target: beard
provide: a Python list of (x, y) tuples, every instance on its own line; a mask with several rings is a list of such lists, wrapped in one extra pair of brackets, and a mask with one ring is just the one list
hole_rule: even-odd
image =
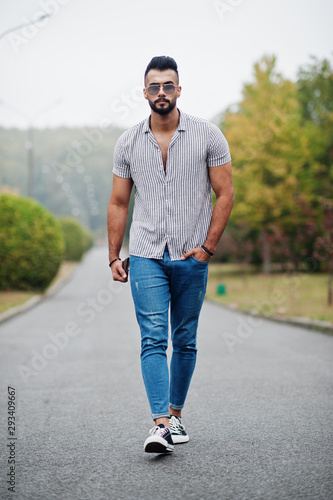
[(175, 108), (176, 104), (176, 98), (174, 101), (170, 101), (166, 99), (162, 99), (162, 100), (155, 101), (157, 102), (156, 103), (160, 102), (164, 102), (169, 104), (169, 105), (162, 108), (163, 107), (157, 107), (155, 103), (155, 102), (153, 102), (149, 101), (149, 104), (152, 110), (158, 114), (163, 116), (168, 114)]

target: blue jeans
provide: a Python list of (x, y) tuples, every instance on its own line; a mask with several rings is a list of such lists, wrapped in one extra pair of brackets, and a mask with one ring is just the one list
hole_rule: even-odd
[[(192, 257), (184, 261), (171, 261), (167, 248), (162, 259), (150, 259), (130, 255), (130, 277), (131, 289), (135, 307), (137, 320), (141, 331), (141, 369), (153, 419), (169, 416), (169, 407), (178, 410), (183, 408), (195, 366), (197, 353), (196, 342), (198, 321), (206, 290), (208, 271), (208, 262), (201, 262)], [(171, 338), (173, 349), (169, 372), (166, 352), (168, 344), (168, 322), (169, 306), (170, 304)]]

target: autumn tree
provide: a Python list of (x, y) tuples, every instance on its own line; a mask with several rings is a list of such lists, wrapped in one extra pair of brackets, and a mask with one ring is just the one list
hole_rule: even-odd
[(226, 134), (233, 157), (236, 200), (233, 212), (233, 220), (261, 232), (263, 249), (263, 271), (268, 274), (271, 264), (271, 237), (276, 227), (285, 231), (291, 231), (305, 222), (303, 207), (309, 205), (309, 192), (300, 190), (300, 178), (304, 164), (312, 162), (312, 154), (308, 136), (302, 131), (302, 110), (298, 98), (296, 84), (283, 78), (276, 70), (276, 58), (267, 56), (254, 65), (254, 81), (244, 86), (242, 100), (236, 110), (228, 109), (225, 114), (222, 127)]

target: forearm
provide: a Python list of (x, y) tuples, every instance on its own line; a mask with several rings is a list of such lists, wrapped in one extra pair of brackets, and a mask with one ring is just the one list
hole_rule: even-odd
[(127, 222), (128, 212), (128, 207), (122, 206), (117, 205), (110, 202), (109, 204), (107, 216), (108, 239), (109, 245), (109, 260), (110, 262), (115, 259), (119, 256), (125, 232)]
[(234, 193), (232, 188), (229, 193), (219, 196), (216, 201), (213, 211), (211, 223), (206, 240), (204, 244), (211, 252), (215, 252), (218, 243), (227, 225), (231, 212), (233, 206), (234, 198)]

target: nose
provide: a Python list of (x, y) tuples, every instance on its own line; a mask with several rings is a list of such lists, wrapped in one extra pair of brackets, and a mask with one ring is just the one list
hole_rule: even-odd
[(158, 96), (166, 96), (164, 89), (164, 86), (162, 85), (159, 86), (159, 91)]

